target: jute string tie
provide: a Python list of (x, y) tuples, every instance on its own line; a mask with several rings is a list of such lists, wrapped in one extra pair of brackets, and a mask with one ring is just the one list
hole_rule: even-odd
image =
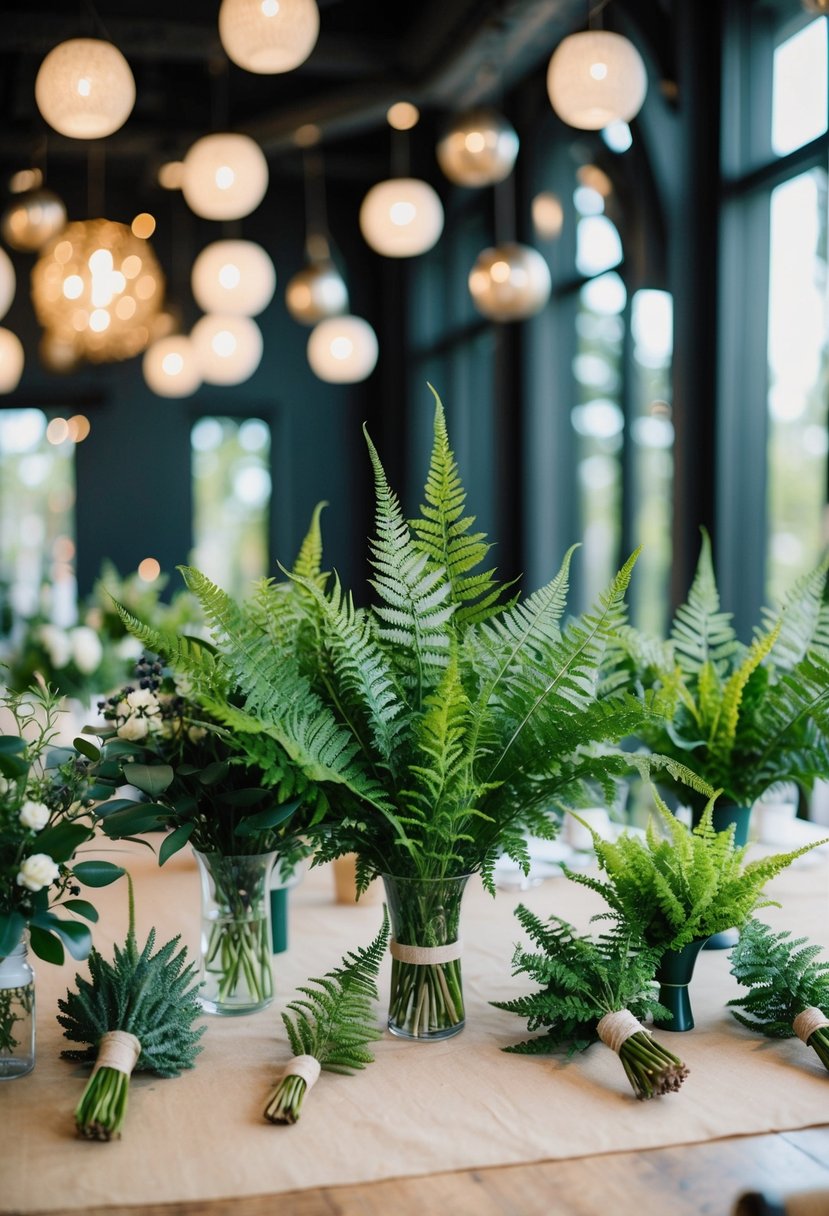
[(283, 1079), (289, 1076), (295, 1076), (304, 1080), (309, 1091), (320, 1077), (321, 1067), (320, 1063), (313, 1055), (303, 1054), (292, 1058), (285, 1067)]
[(117, 1030), (107, 1032), (101, 1037), (93, 1075), (103, 1067), (107, 1067), (130, 1076), (140, 1055), (141, 1049), (140, 1039), (128, 1032)]
[(809, 1039), (814, 1032), (825, 1027), (829, 1027), (829, 1020), (820, 1008), (814, 1007), (807, 1007), (796, 1016), (792, 1024), (793, 1031), (803, 1043), (807, 1044)]
[(400, 962), (421, 965), (437, 965), (453, 961), (462, 957), (463, 945), (461, 938), (447, 945), (431, 947), (400, 944), (393, 937), (390, 942), (390, 951), (392, 958)]
[(630, 1037), (638, 1032), (651, 1033), (627, 1010), (620, 1010), (606, 1014), (599, 1022), (597, 1026), (597, 1032), (602, 1042), (618, 1054), (625, 1041)]

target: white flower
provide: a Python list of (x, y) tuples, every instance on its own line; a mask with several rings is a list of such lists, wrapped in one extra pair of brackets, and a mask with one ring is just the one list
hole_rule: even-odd
[(69, 631), (72, 649), (72, 655), (75, 665), (82, 674), (91, 674), (100, 666), (103, 656), (103, 647), (99, 637), (95, 630), (85, 625), (75, 627)]
[(127, 694), (124, 703), (131, 712), (137, 711), (143, 716), (155, 715), (159, 713), (159, 704), (156, 695), (148, 688), (139, 688)]
[(61, 669), (68, 665), (72, 657), (72, 645), (70, 639), (65, 631), (52, 624), (47, 623), (40, 626), (38, 633), (38, 637), (48, 654), (52, 666), (56, 669)]
[(42, 830), (48, 822), (50, 814), (49, 808), (43, 803), (28, 800), (23, 803), (18, 817), (23, 826), (36, 832)]
[(143, 647), (140, 641), (129, 634), (116, 643), (115, 647), (115, 651), (118, 658), (123, 660), (138, 659), (143, 652)]
[(40, 853), (26, 858), (22, 863), (17, 876), (17, 884), (25, 887), (32, 892), (37, 892), (55, 882), (59, 876), (59, 867), (48, 854)]
[(138, 741), (144, 739), (148, 735), (149, 729), (149, 723), (146, 717), (137, 717), (129, 717), (117, 727), (116, 733), (121, 738), (130, 741)]

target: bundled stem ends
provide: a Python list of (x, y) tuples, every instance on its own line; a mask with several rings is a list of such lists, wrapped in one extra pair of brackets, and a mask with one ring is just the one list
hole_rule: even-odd
[(618, 1054), (637, 1099), (647, 1099), (678, 1090), (689, 1073), (686, 1064), (657, 1041), (649, 1033), (627, 1009), (607, 1013), (597, 1024), (596, 1031), (600, 1040)]

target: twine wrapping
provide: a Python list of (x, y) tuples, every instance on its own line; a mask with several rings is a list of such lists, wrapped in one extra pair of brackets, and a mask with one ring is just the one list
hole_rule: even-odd
[(624, 1009), (606, 1014), (597, 1024), (597, 1032), (601, 1040), (617, 1054), (627, 1039), (638, 1032), (650, 1033), (628, 1010)]
[(320, 1075), (321, 1069), (320, 1063), (313, 1055), (303, 1054), (292, 1058), (286, 1066), (283, 1075), (283, 1079), (289, 1076), (297, 1076), (305, 1081), (308, 1091), (313, 1087)]
[(101, 1038), (94, 1068), (93, 1075), (103, 1067), (107, 1067), (130, 1076), (136, 1064), (141, 1052), (141, 1043), (137, 1037), (128, 1032), (117, 1030), (106, 1032)]
[(808, 1040), (815, 1031), (825, 1027), (829, 1027), (829, 1020), (820, 1008), (814, 1007), (807, 1007), (796, 1016), (792, 1024), (793, 1031), (804, 1044), (808, 1044)]
[(392, 958), (400, 962), (418, 965), (437, 965), (447, 963), (458, 959), (462, 956), (463, 944), (461, 938), (447, 945), (430, 947), (400, 944), (393, 937), (390, 941), (390, 951)]

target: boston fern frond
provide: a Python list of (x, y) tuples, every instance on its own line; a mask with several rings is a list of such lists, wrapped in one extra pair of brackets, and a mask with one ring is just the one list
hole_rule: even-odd
[[(318, 1070), (347, 1074), (363, 1068), (375, 1059), (365, 1045), (382, 1036), (373, 1018), (373, 1004), (378, 999), (377, 978), (388, 941), (389, 922), (385, 907), (380, 930), (369, 946), (346, 954), (339, 965), (320, 979), (311, 979), (297, 990), (303, 995), (288, 1004), (282, 1018), (294, 1056), (285, 1073), (266, 1104), (265, 1117), (273, 1123), (294, 1123), (299, 1119), (305, 1094)], [(316, 1061), (317, 1069), (309, 1060)]]
[(76, 1110), (77, 1131), (86, 1138), (106, 1140), (119, 1135), (126, 1113), (130, 1073), (134, 1070), (150, 1071), (161, 1077), (172, 1077), (193, 1066), (204, 1027), (194, 1029), (193, 1024), (201, 1014), (195, 963), (188, 963), (186, 949), (175, 952), (181, 937), (174, 937), (154, 953), (155, 929), (151, 929), (144, 947), (139, 951), (135, 934), (133, 897), (130, 885), (130, 922), (124, 947), (114, 946), (111, 963), (94, 948), (88, 960), (90, 980), (75, 976), (76, 988), (58, 1001), (58, 1019), (68, 1040), (87, 1045), (82, 1049), (64, 1049), (63, 1058), (97, 1063)]
[(569, 1057), (600, 1039), (617, 1051), (637, 1098), (644, 1099), (677, 1090), (689, 1072), (683, 1062), (651, 1038), (639, 1021), (665, 1012), (658, 1002), (654, 975), (660, 951), (645, 946), (630, 927), (619, 927), (597, 939), (578, 935), (571, 924), (555, 916), (545, 923), (523, 905), (518, 907), (515, 914), (538, 951), (531, 952), (517, 945), (513, 959), (513, 974), (526, 974), (542, 987), (538, 991), (493, 1005), (525, 1017), (530, 1031), (543, 1029), (545, 1034), (504, 1049), (512, 1053), (537, 1055), (565, 1049)]
[(792, 939), (790, 931), (775, 932), (766, 924), (752, 919), (743, 930), (739, 941), (731, 953), (731, 972), (741, 984), (750, 989), (746, 995), (729, 1001), (734, 1017), (747, 1028), (773, 1038), (799, 1037), (814, 1049), (825, 1068), (829, 1069), (829, 958), (819, 959), (823, 948), (804, 937)]

